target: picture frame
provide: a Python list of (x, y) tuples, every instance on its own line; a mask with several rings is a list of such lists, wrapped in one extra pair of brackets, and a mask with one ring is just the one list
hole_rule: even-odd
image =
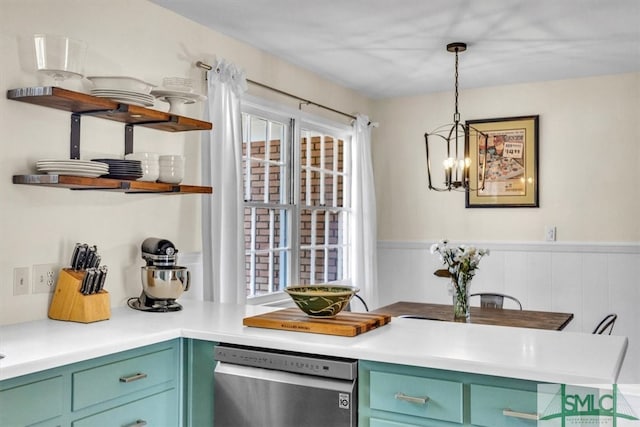
[(466, 208), (504, 208), (539, 207), (538, 162), (539, 140), (539, 115), (531, 115), (466, 121), (469, 130), (466, 135), (469, 161), (469, 179), (470, 189), (466, 193)]

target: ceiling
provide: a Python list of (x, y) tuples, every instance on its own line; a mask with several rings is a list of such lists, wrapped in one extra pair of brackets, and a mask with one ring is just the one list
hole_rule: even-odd
[(375, 99), (453, 90), (454, 54), (447, 52), (445, 46), (452, 42), (467, 42), (468, 50), (460, 55), (460, 89), (640, 71), (640, 0), (329, 0), (150, 0), (181, 15), (315, 73), (329, 80)]

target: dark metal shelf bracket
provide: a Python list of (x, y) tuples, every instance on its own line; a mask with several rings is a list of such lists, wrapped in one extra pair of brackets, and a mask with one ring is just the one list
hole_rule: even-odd
[(125, 141), (124, 152), (125, 155), (133, 153), (133, 140), (134, 128), (132, 124), (128, 124), (126, 125), (125, 126), (125, 133), (124, 137)]
[(71, 116), (70, 146), (70, 159), (80, 159), (80, 138), (81, 120), (81, 116), (74, 112)]

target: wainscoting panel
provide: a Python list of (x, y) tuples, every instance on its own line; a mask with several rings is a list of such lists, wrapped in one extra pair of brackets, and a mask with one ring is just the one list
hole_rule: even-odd
[[(569, 312), (574, 313), (574, 318), (564, 331), (591, 333), (599, 321), (608, 313), (617, 313), (618, 317), (613, 334), (629, 337), (629, 347), (618, 383), (640, 383), (640, 244), (564, 243), (528, 243), (464, 242), (491, 250), (490, 255), (482, 259), (472, 284), (472, 292), (495, 291), (513, 295), (521, 301), (524, 309)], [(378, 277), (380, 306), (400, 301), (451, 303), (449, 280), (437, 277), (432, 273), (443, 266), (438, 257), (430, 253), (431, 242), (412, 242), (378, 241)], [(513, 308), (505, 302), (505, 308)]]

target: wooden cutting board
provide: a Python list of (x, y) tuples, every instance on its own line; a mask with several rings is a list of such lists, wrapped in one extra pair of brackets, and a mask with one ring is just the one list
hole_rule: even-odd
[(383, 313), (366, 313), (342, 312), (333, 318), (313, 318), (308, 316), (298, 308), (288, 308), (246, 318), (244, 318), (242, 324), (246, 326), (302, 332), (353, 337), (391, 322), (391, 316)]

